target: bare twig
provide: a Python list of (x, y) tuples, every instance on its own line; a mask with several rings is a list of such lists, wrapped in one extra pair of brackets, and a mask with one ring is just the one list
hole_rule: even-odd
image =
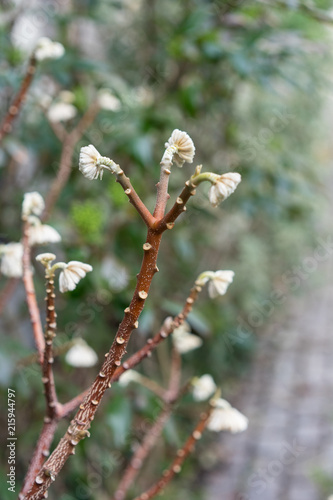
[(26, 293), (26, 299), (29, 311), (35, 343), (37, 349), (39, 361), (41, 365), (43, 364), (45, 344), (39, 310), (36, 298), (35, 290), (32, 276), (30, 256), (29, 233), (29, 222), (25, 220), (24, 224), (22, 244), (23, 242), (23, 281)]
[(20, 109), (26, 98), (27, 93), (33, 79), (36, 69), (36, 60), (33, 54), (29, 60), (27, 70), (18, 92), (9, 108), (9, 109), (0, 126), (0, 144), (6, 135), (12, 131), (12, 123), (14, 119), (18, 116)]
[(56, 419), (57, 417), (57, 408), (58, 402), (55, 387), (53, 371), (53, 364), (54, 360), (53, 353), (53, 340), (56, 335), (56, 316), (54, 300), (55, 296), (54, 291), (54, 274), (51, 276), (47, 276), (46, 289), (47, 294), (46, 301), (46, 317), (45, 340), (45, 348), (43, 368), (43, 376), (42, 381), (44, 385), (46, 402), (46, 417), (51, 420)]
[(179, 389), (181, 369), (181, 359), (180, 355), (176, 349), (173, 349), (173, 353), (170, 373), (169, 386), (164, 395), (164, 407), (154, 423), (146, 432), (142, 441), (135, 451), (127, 467), (126, 468), (114, 495), (114, 500), (123, 500), (126, 494), (142, 467), (144, 461), (156, 443), (162, 432), (174, 408), (175, 404), (183, 393)]
[(149, 500), (153, 498), (163, 490), (175, 475), (181, 471), (181, 466), (189, 454), (193, 452), (196, 441), (200, 439), (205, 428), (209, 420), (212, 411), (212, 407), (206, 412), (201, 414), (200, 419), (194, 430), (182, 448), (177, 451), (176, 457), (169, 468), (163, 472), (162, 476), (153, 486), (137, 497), (133, 500)]
[(81, 119), (78, 124), (70, 133), (63, 135), (63, 132), (57, 131), (54, 130), (56, 135), (60, 138), (59, 133), (62, 137), (63, 145), (57, 175), (48, 192), (45, 199), (45, 208), (42, 217), (42, 221), (47, 221), (54, 206), (69, 178), (71, 171), (72, 162), (76, 144), (80, 139), (84, 133), (94, 120), (99, 110), (97, 103), (93, 102)]

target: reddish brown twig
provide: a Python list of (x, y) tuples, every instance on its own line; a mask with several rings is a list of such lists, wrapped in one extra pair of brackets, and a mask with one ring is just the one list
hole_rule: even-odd
[(47, 275), (46, 290), (47, 295), (46, 298), (46, 316), (45, 339), (45, 346), (42, 381), (44, 385), (45, 396), (46, 400), (46, 418), (51, 421), (57, 418), (57, 408), (58, 402), (55, 387), (53, 371), (53, 364), (54, 360), (53, 353), (53, 340), (56, 335), (56, 321), (54, 283), (54, 273), (51, 277)]
[(128, 465), (125, 470), (114, 495), (114, 500), (123, 500), (127, 492), (133, 483), (149, 453), (155, 445), (163, 430), (174, 408), (175, 404), (183, 393), (179, 389), (181, 369), (181, 359), (180, 355), (176, 349), (173, 349), (172, 361), (171, 366), (168, 391), (165, 391), (164, 399), (165, 403), (161, 412), (153, 424), (146, 432), (142, 441), (135, 451)]
[(39, 310), (36, 298), (35, 290), (32, 276), (29, 239), (29, 222), (25, 220), (24, 224), (22, 244), (23, 244), (23, 281), (26, 293), (26, 299), (29, 311), (35, 343), (37, 349), (39, 362), (42, 366), (43, 363), (45, 344)]
[(41, 220), (46, 221), (49, 217), (54, 206), (69, 178), (71, 171), (72, 162), (76, 144), (80, 139), (84, 133), (94, 120), (98, 112), (99, 108), (96, 102), (93, 102), (81, 119), (76, 127), (69, 133), (62, 131), (61, 135), (55, 131), (58, 138), (62, 137), (63, 145), (57, 175), (50, 188), (45, 198), (45, 207)]
[[(40, 471), (36, 480), (27, 494), (25, 499), (38, 500), (43, 498), (51, 483), (57, 476), (71, 454), (75, 454), (75, 447), (79, 441), (87, 436), (90, 426), (104, 394), (111, 383), (112, 378), (121, 363), (121, 359), (125, 353), (132, 331), (138, 327), (138, 319), (146, 301), (154, 274), (158, 271), (156, 263), (163, 230), (170, 227), (166, 226), (160, 227), (158, 231), (149, 228), (146, 241), (143, 246), (144, 254), (140, 271), (137, 277), (137, 283), (132, 300), (129, 307), (125, 309), (125, 315), (119, 326), (116, 336), (98, 375), (92, 385), (85, 399), (79, 408), (66, 433)], [(174, 220), (182, 212), (174, 215)], [(193, 193), (189, 192), (188, 199)], [(167, 192), (163, 195), (167, 198)], [(181, 211), (185, 209), (184, 205)]]
[(19, 113), (21, 107), (26, 98), (27, 93), (33, 79), (36, 69), (36, 60), (33, 54), (28, 63), (28, 67), (20, 88), (0, 126), (0, 143), (7, 134), (11, 132), (12, 128), (12, 123), (15, 117), (17, 117)]
[(208, 423), (212, 411), (212, 407), (208, 411), (202, 414), (198, 423), (190, 436), (182, 448), (177, 451), (176, 457), (169, 468), (163, 472), (162, 476), (153, 486), (137, 497), (133, 500), (149, 500), (153, 498), (163, 490), (175, 475), (181, 471), (181, 466), (189, 454), (193, 452), (196, 441), (200, 439), (205, 428)]

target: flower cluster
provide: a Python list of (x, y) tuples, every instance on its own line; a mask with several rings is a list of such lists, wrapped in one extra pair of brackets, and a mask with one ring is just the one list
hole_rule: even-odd
[(70, 365), (74, 367), (79, 367), (86, 368), (94, 366), (98, 362), (98, 357), (96, 353), (83, 339), (80, 338), (75, 340), (75, 344), (68, 350), (65, 357), (65, 361)]
[(36, 258), (37, 261), (41, 262), (46, 269), (49, 276), (54, 275), (54, 273), (57, 269), (61, 269), (59, 277), (59, 290), (63, 293), (74, 290), (81, 279), (85, 277), (87, 273), (92, 271), (92, 266), (88, 264), (77, 261), (71, 261), (67, 263), (59, 262), (51, 266), (50, 263), (56, 258), (54, 254), (46, 253), (42, 253), (44, 254), (39, 254)]
[(185, 162), (192, 164), (195, 152), (195, 147), (193, 142), (189, 135), (185, 132), (175, 128), (165, 145), (166, 150), (164, 156), (168, 158), (170, 162), (174, 161), (178, 167), (182, 167)]
[(209, 200), (212, 206), (216, 207), (234, 192), (238, 185), (241, 181), (241, 175), (235, 172), (231, 172), (221, 175), (213, 174), (213, 178), (212, 185), (209, 191)]
[(214, 407), (207, 426), (208, 429), (215, 432), (226, 431), (233, 433), (238, 433), (243, 431), (247, 429), (248, 425), (248, 419), (240, 412), (236, 409), (231, 406), (229, 402), (224, 399), (220, 398), (211, 402)]
[(12, 242), (5, 245), (0, 245), (1, 267), (1, 273), (9, 278), (19, 278), (22, 276), (23, 272), (22, 257), (23, 259), (23, 245), (20, 243), (16, 243)]
[(184, 354), (200, 347), (203, 343), (202, 339), (196, 335), (190, 333), (190, 326), (186, 321), (184, 323), (173, 331), (172, 336), (173, 343), (175, 348), (180, 354)]
[(109, 170), (113, 173), (117, 172), (117, 167), (119, 168), (112, 160), (106, 157), (102, 157), (95, 147), (93, 145), (89, 145), (81, 148), (80, 152), (79, 165), (79, 169), (85, 177), (91, 180), (98, 179), (98, 178), (102, 179), (103, 175), (103, 169)]
[(211, 271), (206, 271), (199, 275), (196, 281), (196, 285), (201, 286), (205, 286), (208, 282), (208, 292), (210, 297), (213, 298), (224, 295), (232, 282), (234, 277), (234, 272), (230, 270), (219, 270), (215, 272)]
[(34, 51), (34, 56), (38, 61), (42, 61), (48, 59), (57, 59), (63, 56), (65, 52), (63, 45), (58, 42), (55, 42), (50, 39), (46, 37), (41, 37), (38, 41)]

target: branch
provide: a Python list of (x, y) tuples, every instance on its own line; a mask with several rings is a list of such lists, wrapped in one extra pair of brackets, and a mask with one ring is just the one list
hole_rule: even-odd
[(41, 499), (66, 462), (70, 455), (74, 454), (76, 445), (89, 434), (88, 430), (106, 390), (110, 387), (112, 378), (116, 370), (120, 366), (122, 357), (125, 353), (132, 331), (138, 327), (138, 320), (145, 303), (153, 277), (157, 270), (156, 262), (162, 235), (148, 229), (147, 239), (144, 245), (144, 255), (141, 269), (137, 278), (137, 285), (130, 306), (125, 310), (125, 314), (110, 350), (106, 355), (105, 360), (85, 399), (81, 405), (65, 434), (54, 451), (39, 472), (37, 478), (25, 498), (33, 500)]
[(144, 461), (154, 446), (161, 434), (174, 408), (175, 404), (183, 393), (179, 389), (181, 369), (180, 371), (181, 359), (180, 355), (176, 349), (173, 349), (173, 353), (170, 373), (169, 386), (164, 396), (164, 407), (154, 423), (146, 432), (140, 445), (135, 451), (125, 471), (114, 495), (114, 500), (123, 500), (128, 490), (142, 467)]
[(54, 361), (53, 352), (53, 340), (56, 335), (56, 315), (54, 301), (55, 297), (54, 290), (54, 274), (51, 276), (47, 276), (46, 290), (47, 294), (46, 301), (46, 315), (45, 348), (43, 368), (43, 376), (42, 381), (44, 385), (46, 402), (46, 417), (51, 421), (57, 418), (57, 408), (58, 402), (56, 393), (52, 366)]
[(198, 423), (190, 436), (182, 448), (177, 451), (176, 457), (169, 468), (163, 472), (162, 476), (153, 486), (137, 497), (133, 500), (149, 500), (153, 498), (164, 489), (174, 476), (181, 471), (181, 466), (189, 454), (193, 452), (196, 441), (200, 439), (205, 428), (208, 423), (213, 408), (211, 407), (208, 411), (202, 414)]
[(158, 333), (153, 338), (149, 339), (146, 344), (123, 363), (115, 372), (111, 381), (113, 382), (117, 381), (126, 370), (131, 369), (141, 362), (142, 360), (151, 355), (151, 352), (164, 340), (173, 333), (173, 331), (185, 321), (192, 309), (194, 303), (197, 299), (198, 295), (202, 289), (201, 287), (196, 285), (192, 288), (183, 308), (181, 312), (170, 321), (167, 319)]
[(135, 208), (148, 228), (152, 228), (156, 221), (155, 217), (153, 216), (142, 201), (138, 194), (136, 192), (129, 179), (121, 169), (116, 173), (116, 180), (122, 187), (130, 202)]
[(0, 144), (6, 135), (12, 131), (12, 123), (15, 117), (17, 117), (19, 113), (21, 107), (26, 98), (26, 95), (33, 79), (36, 69), (36, 60), (34, 56), (31, 56), (28, 63), (28, 67), (20, 88), (0, 126)]
[[(93, 102), (81, 119), (76, 127), (68, 134), (66, 133), (63, 139), (63, 146), (61, 154), (57, 176), (53, 182), (46, 196), (45, 203), (45, 208), (41, 219), (44, 223), (48, 219), (53, 208), (69, 178), (71, 171), (72, 160), (76, 144), (79, 141), (86, 130), (91, 124), (95, 118), (99, 108), (95, 102)], [(60, 138), (59, 134), (57, 132), (53, 127), (55, 134)]]
[(30, 257), (29, 234), (29, 224), (26, 220), (24, 224), (22, 245), (23, 243), (23, 279), (26, 295), (26, 299), (29, 311), (35, 343), (37, 349), (39, 362), (41, 365), (43, 364), (45, 344), (38, 305), (37, 303), (34, 285), (32, 275)]
[(155, 224), (154, 229), (159, 233), (164, 231), (167, 229), (172, 229), (174, 225), (175, 220), (186, 210), (186, 204), (191, 196), (195, 195), (196, 191), (196, 186), (191, 180), (187, 180), (185, 185), (180, 195), (177, 199), (173, 206), (165, 216)]

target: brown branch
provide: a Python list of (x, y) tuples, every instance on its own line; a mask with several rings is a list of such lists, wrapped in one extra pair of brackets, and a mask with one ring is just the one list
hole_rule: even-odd
[(156, 443), (162, 432), (172, 412), (177, 401), (183, 393), (179, 389), (181, 369), (181, 359), (180, 355), (176, 349), (173, 349), (173, 353), (170, 374), (169, 385), (168, 389), (165, 393), (164, 400), (165, 404), (160, 414), (151, 427), (147, 430), (141, 443), (135, 451), (128, 465), (125, 470), (121, 480), (114, 495), (114, 500), (123, 500), (126, 494), (142, 467), (144, 461)]
[(45, 198), (45, 208), (41, 218), (44, 223), (48, 219), (53, 208), (60, 195), (61, 192), (67, 182), (71, 172), (72, 160), (76, 144), (81, 138), (87, 128), (91, 125), (97, 114), (99, 109), (98, 105), (94, 101), (81, 119), (76, 127), (68, 134), (64, 136), (62, 150), (57, 175), (50, 188)]
[(119, 173), (117, 173), (116, 181), (121, 185), (130, 202), (135, 208), (147, 226), (148, 228), (152, 228), (156, 221), (155, 217), (152, 215), (140, 198), (133, 187), (129, 179), (122, 170), (119, 170)]
[(23, 231), (23, 238), (22, 242), (23, 246), (23, 279), (26, 295), (26, 299), (29, 311), (31, 324), (32, 324), (34, 339), (38, 354), (39, 364), (43, 364), (45, 344), (39, 310), (36, 297), (32, 274), (30, 254), (31, 254), (29, 243), (29, 223), (25, 220)]
[(12, 123), (14, 119), (18, 116), (20, 109), (26, 98), (26, 95), (33, 79), (36, 69), (36, 60), (33, 54), (30, 59), (28, 63), (28, 67), (25, 75), (21, 84), (21, 86), (0, 126), (0, 144), (6, 135), (12, 131)]
[[(132, 300), (129, 307), (125, 309), (125, 314), (109, 352), (105, 356), (105, 360), (98, 375), (90, 388), (84, 401), (80, 404), (79, 409), (66, 432), (56, 448), (38, 474), (38, 481), (34, 483), (25, 498), (31, 500), (37, 500), (41, 499), (66, 462), (70, 455), (74, 454), (76, 445), (89, 434), (88, 430), (105, 392), (110, 386), (117, 369), (121, 364), (121, 360), (125, 353), (132, 331), (138, 327), (138, 320), (148, 295), (153, 276), (158, 270), (156, 263), (163, 230), (157, 232), (149, 228), (144, 246), (144, 255), (140, 271), (137, 277), (137, 283)], [(193, 300), (184, 307), (184, 311), (191, 310)]]
[(174, 204), (166, 215), (160, 220), (155, 223), (154, 228), (157, 232), (162, 232), (168, 229), (172, 229), (174, 225), (175, 220), (186, 210), (186, 204), (191, 196), (195, 195), (196, 191), (196, 185), (192, 183), (189, 179), (185, 184), (185, 185), (180, 195)]
[(21, 491), (19, 495), (19, 500), (23, 499), (27, 492), (31, 487), (43, 463), (49, 454), (49, 449), (52, 443), (56, 429), (58, 424), (58, 420), (56, 419), (51, 420), (47, 417), (45, 417), (43, 427), (38, 439), (37, 443), (25, 477)]
[(43, 376), (42, 381), (44, 385), (46, 402), (46, 417), (52, 420), (57, 418), (57, 411), (58, 401), (56, 393), (53, 371), (53, 364), (54, 360), (53, 349), (53, 340), (56, 335), (56, 321), (54, 284), (54, 275), (47, 277), (46, 288), (47, 297), (46, 298), (46, 316), (45, 339), (45, 347), (43, 369)]
[(133, 500), (149, 500), (153, 498), (163, 490), (175, 475), (181, 471), (181, 466), (189, 454), (193, 452), (195, 444), (201, 437), (203, 432), (207, 425), (213, 408), (210, 408), (208, 411), (202, 414), (198, 423), (190, 436), (182, 448), (177, 451), (176, 457), (169, 468), (163, 472), (162, 476), (153, 486), (137, 497)]

